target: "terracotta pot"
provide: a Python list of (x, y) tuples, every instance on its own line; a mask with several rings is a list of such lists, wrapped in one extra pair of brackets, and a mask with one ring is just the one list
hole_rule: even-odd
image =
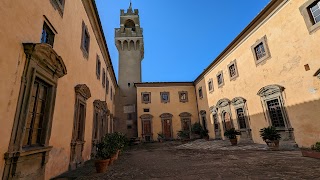
[(232, 146), (236, 146), (237, 144), (237, 139), (229, 139), (232, 145)]
[(103, 173), (107, 171), (107, 168), (110, 162), (110, 159), (105, 159), (107, 160), (97, 160), (95, 161), (95, 165), (97, 173)]
[(300, 149), (302, 154), (302, 156), (307, 157), (315, 158), (320, 159), (320, 152), (315, 151), (310, 149)]
[(279, 140), (267, 140), (265, 141), (268, 146), (270, 150), (279, 150)]
[(113, 165), (113, 164), (116, 159), (116, 154), (114, 155), (110, 158), (110, 162), (109, 165)]

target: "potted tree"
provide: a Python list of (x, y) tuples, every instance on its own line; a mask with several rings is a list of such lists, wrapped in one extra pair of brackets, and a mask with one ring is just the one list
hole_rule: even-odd
[(238, 131), (234, 129), (236, 128), (232, 128), (227, 130), (226, 130), (224, 134), (224, 136), (226, 136), (230, 141), (232, 145), (233, 146), (237, 145), (237, 135), (241, 135), (242, 134)]
[(311, 148), (302, 148), (300, 149), (302, 154), (302, 156), (306, 157), (310, 157), (320, 159), (320, 142), (317, 142), (317, 143), (311, 146)]
[(208, 140), (209, 140), (208, 130), (202, 129), (200, 132), (200, 137), (205, 139)]
[(191, 128), (192, 135), (193, 137), (191, 138), (197, 139), (201, 138), (201, 133), (203, 130), (203, 129), (200, 123), (198, 122), (197, 122), (193, 124)]
[(110, 161), (111, 157), (115, 154), (117, 149), (116, 144), (115, 144), (110, 141), (110, 137), (107, 135), (102, 138), (101, 142), (96, 145), (97, 150), (96, 151), (95, 160), (95, 165), (97, 173), (101, 173), (106, 172), (107, 168), (110, 163)]
[(277, 132), (276, 128), (272, 126), (270, 126), (265, 128), (264, 128), (260, 130), (260, 135), (262, 138), (266, 143), (271, 150), (278, 150), (279, 148), (279, 140), (281, 139), (281, 135)]

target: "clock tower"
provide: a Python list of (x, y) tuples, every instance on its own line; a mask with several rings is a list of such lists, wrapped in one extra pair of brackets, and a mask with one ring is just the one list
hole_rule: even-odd
[(119, 54), (119, 64), (118, 79), (119, 89), (116, 96), (117, 104), (116, 115), (117, 119), (115, 123), (115, 130), (125, 133), (129, 137), (137, 137), (137, 120), (138, 120), (136, 108), (137, 104), (137, 98), (136, 89), (134, 83), (141, 82), (141, 62), (144, 56), (143, 30), (140, 26), (139, 12), (138, 9), (132, 9), (132, 5), (130, 1), (130, 5), (126, 12), (124, 10), (120, 10), (120, 28), (115, 28), (115, 44), (118, 50)]

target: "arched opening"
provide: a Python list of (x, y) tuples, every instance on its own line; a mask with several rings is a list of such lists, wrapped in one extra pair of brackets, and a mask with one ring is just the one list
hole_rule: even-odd
[(130, 20), (127, 20), (125, 24), (125, 28), (131, 28), (133, 32), (134, 30), (135, 32), (135, 24), (133, 20), (129, 19)]

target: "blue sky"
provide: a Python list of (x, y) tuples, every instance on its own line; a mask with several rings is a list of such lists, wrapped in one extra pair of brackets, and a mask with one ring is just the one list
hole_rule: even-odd
[[(227, 1), (209, 0), (132, 0), (133, 8), (139, 10), (141, 26), (144, 30), (144, 37), (145, 55), (142, 64), (142, 82), (193, 81), (226, 47), (253, 19), (264, 7), (268, 4), (269, 0), (231, 0)], [(96, 0), (101, 21), (107, 41), (110, 54), (116, 75), (118, 77), (118, 52), (114, 44), (114, 28), (120, 27), (120, 9), (127, 9), (129, 5), (130, 0)]]

